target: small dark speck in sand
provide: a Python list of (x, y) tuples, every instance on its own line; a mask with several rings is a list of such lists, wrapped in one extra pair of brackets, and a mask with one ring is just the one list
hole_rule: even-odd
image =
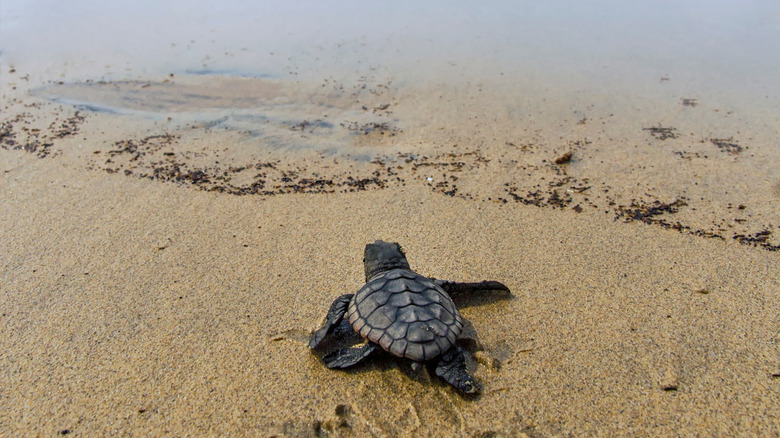
[(569, 151), (554, 160), (554, 163), (559, 165), (569, 163), (571, 160), (573, 153), (572, 151)]
[(486, 431), (483, 431), (479, 432), (474, 435), (471, 435), (477, 438), (493, 438), (499, 436), (497, 432), (490, 430)]
[(667, 392), (674, 392), (678, 390), (678, 386), (674, 384), (668, 384), (663, 386), (663, 390)]
[(60, 430), (59, 433), (61, 435), (67, 435), (71, 433), (71, 430), (67, 429), (62, 429), (64, 430)]
[(335, 409), (335, 413), (337, 416), (342, 417), (348, 416), (351, 414), (352, 410), (350, 406), (345, 404), (338, 404)]
[(692, 98), (683, 98), (682, 97), (681, 102), (683, 106), (695, 107), (698, 105), (697, 100), (698, 99)]

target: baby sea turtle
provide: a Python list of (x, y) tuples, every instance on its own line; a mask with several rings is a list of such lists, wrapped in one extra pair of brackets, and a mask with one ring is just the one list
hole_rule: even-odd
[(312, 335), (308, 345), (314, 349), (339, 325), (345, 314), (351, 327), (367, 341), (363, 346), (336, 350), (321, 358), (328, 368), (346, 368), (356, 364), (380, 348), (396, 356), (410, 359), (415, 367), (424, 362), (432, 365), (435, 374), (464, 393), (477, 393), (478, 388), (474, 379), (467, 371), (464, 353), (455, 343), (463, 328), (463, 319), (449, 294), (493, 290), (509, 292), (508, 288), (499, 282), (487, 281), (476, 283), (456, 283), (424, 277), (411, 270), (404, 253), (398, 243), (389, 243), (378, 240), (374, 243), (366, 245), (364, 256), (366, 284), (355, 293), (342, 295), (333, 302), (326, 316), (325, 324)]

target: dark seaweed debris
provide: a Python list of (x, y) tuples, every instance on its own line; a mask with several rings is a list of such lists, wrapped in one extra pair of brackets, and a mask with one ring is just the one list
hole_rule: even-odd
[(670, 203), (666, 203), (656, 200), (651, 203), (633, 200), (629, 206), (619, 206), (615, 209), (616, 215), (614, 221), (622, 218), (624, 222), (631, 222), (638, 221), (648, 224), (656, 225), (683, 233), (701, 237), (725, 240), (723, 236), (714, 232), (694, 228), (683, 224), (678, 221), (673, 222), (664, 218), (665, 215), (678, 213), (680, 208), (689, 205), (682, 199), (680, 198)]
[(130, 161), (135, 161), (148, 154), (156, 152), (164, 146), (173, 144), (180, 137), (167, 134), (159, 135), (149, 136), (139, 140), (124, 140), (114, 143), (115, 149), (108, 151), (109, 155), (113, 157), (122, 154), (127, 154), (131, 155)]
[(333, 128), (333, 124), (319, 119), (311, 121), (306, 120), (290, 125), (290, 130), (293, 131), (313, 133), (315, 129), (320, 128), (329, 129)]
[(62, 121), (55, 120), (49, 127), (49, 131), (51, 132), (51, 138), (60, 139), (73, 136), (79, 133), (81, 124), (86, 120), (86, 116), (83, 115), (77, 110), (74, 115)]
[(0, 124), (0, 144), (5, 150), (13, 149), (16, 144), (16, 134), (13, 129), (13, 121), (7, 121)]
[(721, 151), (733, 155), (741, 154), (740, 153), (746, 148), (736, 143), (732, 137), (727, 139), (710, 139), (710, 142), (714, 144)]
[[(573, 197), (569, 194), (569, 189), (577, 193), (581, 193), (588, 188), (581, 188), (579, 192), (576, 186), (571, 184), (576, 182), (572, 177), (566, 177), (561, 179), (552, 181), (547, 184), (546, 190), (540, 189), (526, 191), (524, 195), (518, 194), (518, 187), (512, 187), (505, 189), (509, 197), (515, 201), (527, 205), (531, 205), (539, 207), (550, 207), (554, 209), (564, 209), (573, 202)], [(567, 186), (568, 190), (560, 190), (562, 186)], [(582, 211), (581, 205), (579, 209), (578, 213)]]
[(671, 127), (663, 127), (659, 124), (658, 126), (654, 127), (647, 128), (643, 128), (644, 131), (648, 131), (653, 137), (659, 140), (675, 139), (677, 136), (676, 129)]
[(384, 135), (394, 136), (402, 131), (400, 129), (385, 122), (377, 123), (379, 122), (360, 123), (353, 121), (349, 121), (347, 122), (341, 123), (341, 126), (353, 132), (365, 135), (374, 133)]
[(780, 251), (780, 245), (772, 245), (769, 239), (772, 235), (772, 231), (767, 229), (760, 232), (758, 232), (752, 235), (737, 234), (733, 236), (733, 239), (744, 245), (759, 247), (771, 251)]
[(33, 117), (31, 113), (22, 113), (13, 118), (0, 124), (0, 147), (7, 150), (21, 150), (34, 154), (41, 159), (51, 155), (54, 144), (53, 140), (59, 140), (74, 136), (79, 132), (81, 125), (87, 118), (77, 111), (73, 115), (64, 119), (56, 118), (45, 131), (32, 125)]
[(702, 155), (697, 152), (675, 151), (673, 153), (683, 159), (691, 161), (693, 158), (708, 158), (708, 156), (706, 155)]
[(623, 218), (625, 222), (639, 221), (650, 224), (659, 222), (657, 216), (663, 215), (668, 213), (673, 214), (678, 212), (680, 207), (687, 206), (687, 203), (683, 199), (678, 199), (670, 203), (664, 203), (657, 200), (650, 204), (640, 201), (633, 200), (629, 206), (617, 206), (616, 213), (615, 221), (619, 218)]
[[(743, 245), (770, 251), (780, 250), (770, 229), (750, 227), (750, 219), (730, 215), (711, 227), (699, 228), (673, 220), (673, 216), (688, 205), (688, 199), (683, 197), (669, 202), (654, 199), (634, 200), (628, 205), (616, 206), (621, 193), (613, 195), (608, 185), (567, 174), (578, 170), (567, 165), (575, 152), (586, 161), (588, 153), (581, 153), (591, 142), (587, 140), (572, 142), (562, 151), (570, 151), (554, 159), (541, 159), (534, 162), (518, 162), (512, 154), (533, 153), (539, 146), (529, 143), (519, 146), (507, 141), (509, 158), (502, 155), (488, 158), (482, 155), (478, 146), (456, 152), (445, 152), (430, 157), (409, 152), (377, 157), (369, 165), (341, 166), (334, 157), (334, 166), (329, 166), (325, 157), (309, 168), (303, 162), (250, 160), (246, 162), (220, 160), (218, 149), (205, 147), (196, 151), (179, 148), (179, 135), (162, 134), (122, 140), (95, 151), (87, 168), (118, 174), (172, 183), (202, 190), (228, 194), (269, 196), (282, 194), (355, 192), (403, 186), (412, 182), (428, 186), (431, 191), (447, 196), (502, 205), (515, 203), (559, 210), (569, 209), (577, 213), (593, 212), (612, 213), (623, 222), (641, 222), (695, 236), (735, 241)], [(8, 150), (23, 150), (42, 158), (64, 152), (60, 139), (77, 135), (86, 119), (81, 113), (72, 111), (57, 117), (54, 123), (43, 122), (27, 111), (0, 122), (0, 148)], [(344, 126), (371, 141), (397, 128), (387, 123), (367, 123), (347, 122)], [(724, 153), (735, 155), (747, 149), (732, 138), (700, 140), (703, 145), (711, 143)], [(292, 130), (306, 134), (314, 130), (332, 128), (330, 124), (317, 118), (287, 126)], [(658, 139), (677, 138), (675, 129), (658, 126), (645, 129)], [(685, 159), (715, 157), (692, 151), (674, 153)], [(486, 169), (494, 179), (479, 185)], [(514, 170), (513, 174), (501, 173), (509, 164)], [(734, 202), (737, 210), (744, 210), (746, 206)], [(449, 151), (456, 151), (456, 144)]]
[[(389, 180), (380, 178), (384, 175), (379, 171), (359, 177), (342, 175), (323, 177), (315, 173), (306, 174), (302, 168), (289, 169), (282, 168), (279, 162), (257, 162), (236, 166), (221, 167), (217, 165), (205, 167), (193, 167), (182, 161), (178, 160), (175, 152), (162, 152), (164, 148), (173, 147), (180, 137), (166, 134), (150, 136), (143, 138), (118, 141), (108, 153), (109, 157), (105, 162), (104, 170), (109, 173), (121, 173), (138, 177), (196, 187), (201, 190), (237, 195), (273, 195), (295, 193), (327, 193), (360, 191), (386, 187)], [(239, 185), (234, 184), (233, 179), (235, 175), (248, 171), (254, 171), (250, 182)], [(388, 167), (387, 176), (392, 175)], [(158, 160), (160, 154), (164, 157)]]

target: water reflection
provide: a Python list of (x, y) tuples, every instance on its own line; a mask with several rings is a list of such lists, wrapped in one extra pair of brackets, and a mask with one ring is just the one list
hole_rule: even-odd
[(780, 5), (770, 0), (759, 0), (748, 3), (685, 1), (571, 1), (417, 2), (367, 3), (355, 1), (326, 2), (146, 1), (123, 3), (83, 0), (69, 2), (8, 0), (0, 4), (2, 63), (26, 70), (43, 82), (64, 76), (71, 80), (122, 80), (184, 73), (312, 80), (331, 76), (338, 80), (380, 69), (400, 84), (430, 81), (453, 84), (492, 79), (499, 71), (507, 76), (580, 83), (581, 87), (607, 88), (665, 76), (695, 87), (738, 88), (764, 92), (776, 74), (780, 59)]

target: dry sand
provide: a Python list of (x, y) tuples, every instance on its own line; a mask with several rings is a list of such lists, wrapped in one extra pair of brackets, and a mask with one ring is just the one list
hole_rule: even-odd
[[(221, 95), (203, 78), (175, 78), (184, 91), (171, 91), (165, 79), (109, 84), (119, 95), (83, 83), (26, 90), (23, 81), (9, 77), (19, 89), (6, 88), (0, 156), (0, 435), (236, 435), (343, 436), (780, 435), (780, 253), (777, 249), (780, 188), (775, 109), (722, 108), (702, 95), (690, 106), (676, 89), (624, 100), (592, 95), (527, 95), (517, 109), (494, 104), (500, 96), (436, 89), (423, 91), (376, 85), (355, 104), (348, 91), (316, 94), (320, 83), (294, 90), (264, 85), (251, 89), (277, 103), (267, 137), (241, 131), (243, 118), (210, 114), (216, 125), (182, 122), (177, 94)], [(305, 344), (334, 298), (361, 287), (363, 245), (378, 238), (402, 243), (413, 269), (425, 275), (459, 281), (498, 280), (509, 286), (514, 297), (461, 309), (470, 326), (462, 344), (484, 393), (472, 400), (398, 360), (380, 355), (347, 372), (327, 370)], [(313, 118), (330, 110), (330, 123), (285, 122), (285, 107), (305, 103)], [(77, 100), (86, 89), (94, 113), (51, 101)], [(121, 102), (122, 92), (151, 91), (142, 103)], [(551, 163), (567, 151), (574, 151), (569, 163)], [(433, 113), (424, 104), (448, 95)], [(272, 146), (261, 151), (250, 147), (264, 142)]]

